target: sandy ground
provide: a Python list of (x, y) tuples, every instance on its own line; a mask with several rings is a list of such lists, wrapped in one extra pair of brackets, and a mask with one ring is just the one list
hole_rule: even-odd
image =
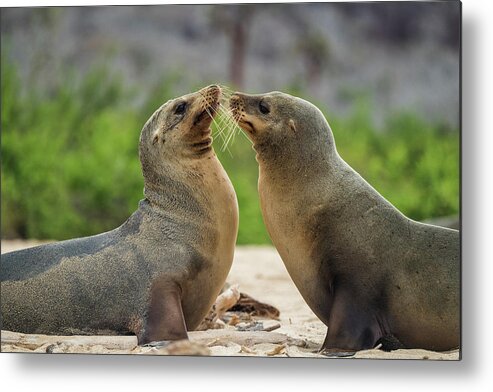
[[(279, 256), (274, 248), (266, 246), (239, 246), (236, 251), (235, 259), (227, 281), (231, 284), (238, 284), (239, 290), (262, 302), (275, 306), (280, 312), (280, 319), (276, 322), (272, 320), (257, 320), (265, 325), (280, 326), (271, 332), (261, 331), (239, 331), (237, 327), (228, 326), (224, 328), (190, 332), (190, 341), (172, 343), (164, 347), (139, 347), (134, 336), (76, 336), (68, 337), (18, 334), (2, 330), (2, 352), (94, 353), (164, 355), (209, 355), (232, 356), (312, 357), (325, 358), (317, 352), (325, 337), (326, 327), (314, 314), (306, 304), (291, 280)], [(420, 350), (397, 350), (389, 353), (376, 349), (357, 352), (352, 358), (456, 360), (460, 358), (458, 350), (442, 353)], [(32, 241), (1, 241), (1, 253), (38, 244)]]

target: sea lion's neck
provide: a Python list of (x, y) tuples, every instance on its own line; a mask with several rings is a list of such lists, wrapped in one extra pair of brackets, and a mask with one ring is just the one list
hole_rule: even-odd
[(212, 153), (199, 159), (188, 160), (182, 159), (180, 167), (169, 167), (164, 170), (160, 170), (161, 175), (151, 177), (147, 172), (145, 176), (145, 194), (147, 201), (146, 205), (159, 215), (160, 219), (154, 221), (158, 226), (160, 220), (188, 223), (187, 235), (196, 242), (200, 242), (203, 250), (207, 249), (214, 254), (227, 255), (232, 259), (237, 232), (238, 222), (238, 206), (234, 189), (227, 175), (219, 161), (212, 150)]
[[(186, 189), (173, 181), (166, 180), (161, 186), (147, 185), (144, 189), (144, 193), (146, 200), (148, 200), (152, 208), (156, 209), (163, 213), (172, 213), (173, 216), (187, 216), (191, 217), (194, 216), (199, 217), (205, 215), (205, 210), (197, 198), (195, 197), (190, 189)], [(164, 185), (164, 183), (168, 184), (168, 186)]]
[(290, 184), (305, 182), (311, 178), (315, 178), (321, 174), (330, 172), (333, 165), (339, 158), (335, 149), (321, 148), (308, 148), (300, 144), (294, 144), (286, 148), (281, 149), (272, 144), (268, 145), (259, 144), (254, 146), (255, 151), (260, 173), (268, 178), (270, 182), (274, 183), (281, 187), (290, 186)]
[(207, 218), (207, 209), (205, 205), (205, 199), (202, 187), (200, 172), (194, 171), (191, 167), (188, 171), (186, 167), (177, 168), (169, 167), (166, 171), (162, 170), (158, 173), (148, 173), (144, 178), (144, 194), (146, 198), (150, 203), (152, 207), (164, 213), (171, 213), (175, 216), (197, 219), (201, 217)]

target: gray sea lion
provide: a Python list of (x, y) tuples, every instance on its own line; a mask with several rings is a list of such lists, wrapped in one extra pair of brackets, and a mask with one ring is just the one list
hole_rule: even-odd
[(232, 262), (238, 226), (238, 210), (236, 196), (231, 183), (213, 150), (210, 127), (211, 115), (218, 106), (221, 90), (216, 86), (210, 86), (195, 93), (168, 101), (155, 112), (143, 127), (140, 138), (139, 151), (145, 187), (145, 199), (141, 201), (137, 210), (123, 225), (114, 230), (98, 235), (50, 244), (5, 254), (1, 258), (1, 305), (3, 329), (28, 333), (63, 334), (137, 334), (139, 345), (157, 341), (187, 338), (187, 331), (197, 327), (212, 305), (224, 284)]
[(258, 189), (263, 218), (271, 238), (297, 287), (311, 309), (329, 328), (322, 348), (327, 354), (340, 355), (374, 347), (380, 341), (396, 339), (405, 347), (443, 351), (460, 345), (460, 243), (458, 231), (420, 223), (407, 218), (373, 188), (339, 156), (330, 127), (319, 109), (307, 101), (278, 92), (261, 95), (233, 94), (229, 102), (235, 118), (253, 143), (259, 167)]

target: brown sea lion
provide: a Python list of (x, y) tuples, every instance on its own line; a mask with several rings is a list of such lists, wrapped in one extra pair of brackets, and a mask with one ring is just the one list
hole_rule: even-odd
[(137, 334), (139, 345), (157, 341), (187, 338), (187, 330), (195, 329), (211, 307), (224, 284), (232, 262), (238, 226), (238, 206), (233, 186), (213, 150), (210, 126), (213, 114), (219, 103), (221, 92), (218, 86), (209, 86), (197, 92), (168, 101), (157, 110), (146, 123), (141, 132), (139, 150), (145, 187), (145, 199), (141, 201), (137, 210), (122, 226), (103, 234), (59, 242), (1, 255), (1, 308), (3, 329), (27, 333), (56, 334)]
[(259, 167), (258, 189), (263, 218), (271, 238), (302, 296), (313, 311), (329, 327), (323, 346), (324, 352), (333, 355), (349, 355), (358, 350), (373, 348), (380, 341), (397, 339), (404, 347), (443, 351), (458, 347), (460, 343), (460, 240), (458, 231), (416, 222), (406, 217), (384, 198), (339, 156), (330, 127), (320, 110), (305, 100), (278, 92), (260, 95), (232, 94), (230, 106), (239, 125), (252, 141)]

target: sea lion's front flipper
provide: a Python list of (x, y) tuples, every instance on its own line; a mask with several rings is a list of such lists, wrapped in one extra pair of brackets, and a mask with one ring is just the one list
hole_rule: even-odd
[(145, 330), (141, 339), (139, 339), (139, 345), (155, 342), (170, 340), (188, 339), (186, 326), (182, 309), (181, 298), (181, 289), (175, 282), (161, 278), (157, 278), (152, 284), (150, 292), (149, 304), (145, 320)]
[(322, 347), (321, 353), (328, 356), (349, 356), (357, 351), (367, 349), (373, 348), (377, 340), (381, 338), (382, 334), (379, 324), (373, 312), (372, 307), (361, 299), (355, 299), (348, 290), (341, 289), (336, 291), (332, 308), (331, 308), (327, 334)]

